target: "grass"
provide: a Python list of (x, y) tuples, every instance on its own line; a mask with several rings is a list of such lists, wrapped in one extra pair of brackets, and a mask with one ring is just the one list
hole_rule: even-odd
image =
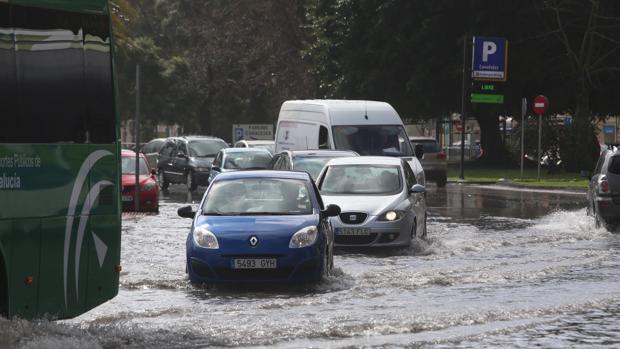
[[(530, 187), (578, 188), (587, 188), (589, 182), (587, 178), (583, 178), (574, 173), (568, 173), (561, 171), (557, 173), (550, 174), (543, 168), (541, 168), (541, 181), (537, 181), (537, 169), (524, 169), (523, 179), (521, 178), (520, 169), (491, 168), (471, 167), (466, 166), (464, 171), (465, 177), (465, 182), (494, 183), (500, 181), (508, 181), (515, 185), (520, 185)], [(460, 170), (458, 166), (448, 166), (448, 181), (459, 181)]]

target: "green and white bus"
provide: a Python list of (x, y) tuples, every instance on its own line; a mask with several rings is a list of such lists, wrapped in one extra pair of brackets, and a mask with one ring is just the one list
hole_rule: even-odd
[(110, 18), (107, 0), (0, 0), (0, 314), (5, 317), (37, 318), (42, 317), (56, 319), (77, 316), (114, 297), (118, 292), (120, 265), (120, 245), (121, 223), (119, 196), (120, 185), (118, 126)]

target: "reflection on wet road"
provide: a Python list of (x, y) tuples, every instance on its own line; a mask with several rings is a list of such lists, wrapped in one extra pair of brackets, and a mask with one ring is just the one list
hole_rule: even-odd
[(482, 187), (448, 185), (446, 189), (430, 188), (428, 195), (430, 214), (428, 240), (415, 242), (411, 248), (385, 251), (340, 251), (335, 259), (336, 273), (317, 286), (220, 288), (199, 287), (189, 284), (184, 272), (186, 238), (190, 221), (176, 216), (176, 211), (187, 199), (185, 193), (173, 191), (163, 202), (159, 216), (126, 215), (124, 220), (121, 287), (117, 298), (76, 319), (55, 323), (0, 320), (0, 347), (186, 347), (217, 346), (322, 347), (397, 347), (406, 346), (443, 348), (498, 347), (527, 348), (535, 346), (550, 347), (620, 346), (620, 311), (620, 235), (593, 228), (595, 223), (585, 215), (585, 196), (581, 194), (501, 190)]

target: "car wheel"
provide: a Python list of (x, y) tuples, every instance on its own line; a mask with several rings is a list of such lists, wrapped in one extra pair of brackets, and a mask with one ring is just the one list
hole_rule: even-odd
[(423, 231), (421, 237), (422, 239), (426, 239), (427, 237), (427, 214), (425, 214), (423, 229)]
[(325, 255), (323, 259), (323, 271), (321, 277), (323, 279), (324, 279), (331, 275), (330, 268), (330, 264), (329, 249), (327, 246), (325, 250)]
[(158, 179), (161, 190), (167, 190), (169, 185), (169, 182), (166, 180), (165, 175), (163, 169), (160, 169), (158, 173)]
[(186, 178), (186, 182), (188, 190), (188, 191), (192, 192), (196, 190), (197, 186), (194, 180), (194, 175), (192, 171), (189, 171), (187, 174)]

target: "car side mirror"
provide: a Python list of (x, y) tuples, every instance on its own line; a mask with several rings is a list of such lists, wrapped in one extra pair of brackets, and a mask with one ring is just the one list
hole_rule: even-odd
[(419, 194), (427, 192), (425, 186), (419, 184), (415, 184), (410, 188), (409, 192), (413, 194)]
[(422, 144), (416, 144), (414, 147), (414, 153), (417, 159), (422, 160), (424, 155), (424, 149)]
[(177, 211), (178, 216), (182, 217), (183, 218), (188, 218), (193, 219), (195, 216), (196, 212), (194, 211), (190, 205), (179, 208)]
[(327, 206), (325, 210), (321, 212), (324, 217), (333, 217), (338, 216), (341, 212), (341, 208), (337, 205), (331, 204)]
[(157, 174), (157, 172), (155, 168), (151, 168), (150, 173), (152, 174), (150, 175), (156, 176)]
[(177, 152), (177, 157), (179, 158), (183, 158), (183, 159), (187, 158), (186, 154), (181, 152), (179, 152), (178, 154)]

